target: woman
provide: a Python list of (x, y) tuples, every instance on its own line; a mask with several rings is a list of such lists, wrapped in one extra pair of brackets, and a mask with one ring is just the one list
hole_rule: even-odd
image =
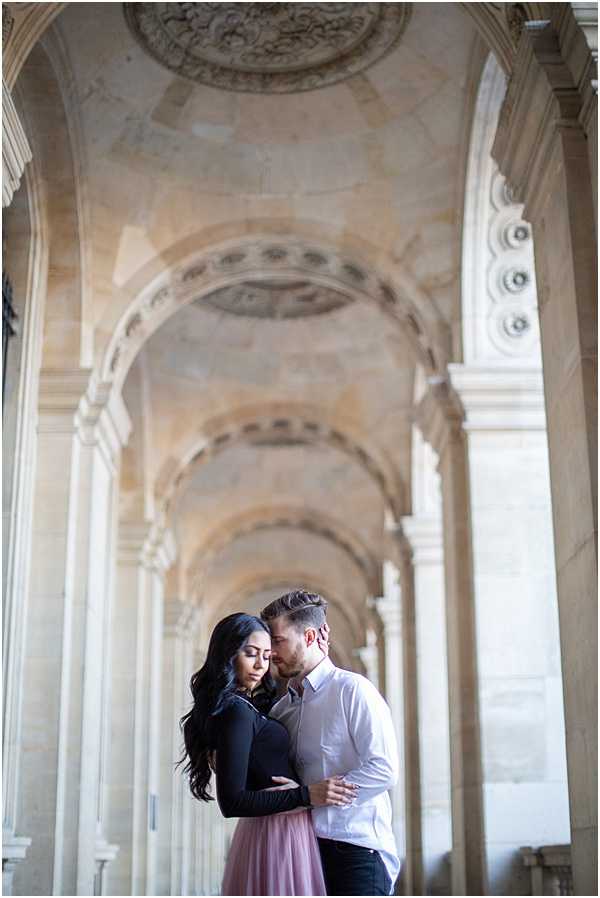
[(354, 796), (354, 787), (338, 777), (308, 786), (299, 786), (289, 760), (289, 735), (282, 724), (265, 716), (252, 704), (252, 693), (259, 687), (274, 702), (275, 689), (269, 670), (271, 642), (268, 628), (259, 618), (236, 612), (219, 622), (212, 633), (205, 664), (191, 679), (194, 706), (181, 722), (185, 745), (186, 768), (193, 796), (204, 801), (212, 800), (209, 790), (213, 752), (216, 759), (216, 788), (218, 803), (224, 816), (244, 818), (237, 825), (225, 869), (222, 888), (222, 895), (326, 895), (319, 853), (308, 807), (350, 804)]

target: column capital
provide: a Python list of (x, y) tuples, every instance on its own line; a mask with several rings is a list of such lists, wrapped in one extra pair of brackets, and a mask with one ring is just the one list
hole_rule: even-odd
[(175, 539), (172, 530), (161, 524), (153, 524), (144, 547), (145, 563), (160, 575), (164, 576), (177, 557), (177, 548)]
[(119, 564), (140, 565), (144, 564), (144, 550), (153, 525), (151, 521), (120, 521), (118, 527), (118, 560)]
[(395, 596), (384, 596), (372, 597), (369, 601), (370, 607), (374, 608), (379, 616), (384, 628), (384, 633), (386, 640), (397, 636), (401, 633), (402, 615), (402, 611), (400, 597), (400, 592)]
[(571, 72), (562, 55), (557, 33), (550, 20), (525, 22), (513, 70), (502, 107), (492, 154), (512, 188), (514, 200), (525, 204), (524, 217), (530, 221), (535, 221), (537, 200), (544, 193), (543, 184), (550, 168), (555, 140), (560, 132), (573, 134), (580, 130), (582, 140), (585, 134), (580, 122), (582, 98)]
[(165, 600), (164, 611), (164, 629), (165, 635), (188, 638), (193, 638), (201, 621), (201, 610), (198, 605), (182, 599), (172, 597)]
[(443, 563), (443, 541), (442, 522), (440, 517), (418, 515), (403, 517), (401, 521), (405, 537), (412, 550), (412, 559), (415, 566), (428, 565), (437, 565)]
[(172, 531), (161, 521), (120, 521), (118, 535), (118, 560), (120, 564), (138, 565), (164, 576), (176, 558), (177, 552), (176, 542)]
[(63, 430), (66, 425), (75, 429), (75, 415), (89, 385), (92, 370), (88, 368), (60, 369), (46, 369), (41, 369), (39, 381), (39, 400), (38, 405), (40, 413), (44, 413), (44, 430)]
[(425, 440), (430, 443), (440, 458), (449, 441), (462, 438), (463, 432), (464, 410), (458, 396), (447, 379), (437, 378), (430, 378), (428, 389), (416, 408), (415, 422), (421, 431)]
[(386, 520), (384, 527), (384, 541), (383, 548), (386, 559), (384, 565), (393, 565), (399, 571), (403, 564), (410, 560), (411, 551), (410, 546), (406, 540), (401, 521), (402, 519), (398, 521)]
[(101, 381), (93, 375), (79, 406), (79, 425), (82, 435), (89, 440), (95, 442), (99, 433), (113, 455), (117, 453), (121, 447), (127, 444), (132, 427), (131, 421), (121, 394), (111, 383)]
[(40, 417), (39, 427), (44, 432), (77, 432), (85, 444), (92, 445), (99, 443), (104, 447), (109, 458), (113, 459), (128, 440), (132, 425), (121, 394), (109, 383), (100, 381), (89, 368), (69, 369), (43, 369), (40, 374), (38, 410)]
[(546, 424), (543, 377), (541, 369), (536, 366), (508, 366), (503, 364), (473, 365), (452, 364), (448, 366), (451, 383), (459, 397), (465, 412), (464, 431), (546, 430)]
[(32, 152), (9, 90), (3, 77), (3, 105), (2, 128), (2, 166), (3, 170), (2, 187), (2, 208), (9, 206), (12, 201), (14, 193), (18, 190), (26, 164), (32, 160)]
[(379, 653), (377, 645), (377, 638), (375, 632), (369, 628), (366, 635), (366, 644), (353, 650), (353, 654), (360, 659), (365, 669), (367, 678), (379, 689), (379, 682), (378, 665)]

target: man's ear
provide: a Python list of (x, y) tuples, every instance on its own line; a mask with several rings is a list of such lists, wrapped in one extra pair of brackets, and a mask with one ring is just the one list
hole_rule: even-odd
[(317, 638), (317, 630), (314, 628), (307, 628), (305, 631), (305, 640), (307, 647), (311, 646), (316, 642)]

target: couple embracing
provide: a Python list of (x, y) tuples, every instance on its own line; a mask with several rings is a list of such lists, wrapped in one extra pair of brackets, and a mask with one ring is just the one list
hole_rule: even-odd
[[(375, 687), (364, 676), (335, 667), (328, 656), (327, 602), (318, 595), (298, 589), (279, 598), (265, 608), (259, 618), (241, 613), (232, 614), (218, 623), (211, 637), (205, 664), (192, 678), (193, 709), (182, 719), (186, 767), (193, 796), (210, 801), (209, 784), (214, 770), (218, 803), (225, 817), (242, 817), (235, 830), (224, 873), (222, 895), (390, 895), (400, 867), (391, 824), (391, 804), (387, 793), (398, 777), (397, 747), (389, 708)], [(276, 703), (274, 682), (268, 671), (271, 660), (288, 686), (286, 694)]]

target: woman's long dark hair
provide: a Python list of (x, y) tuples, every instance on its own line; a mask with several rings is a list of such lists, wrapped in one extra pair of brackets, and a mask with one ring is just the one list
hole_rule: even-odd
[[(184, 738), (184, 755), (180, 763), (186, 762), (183, 772), (188, 775), (191, 792), (196, 798), (206, 801), (213, 800), (208, 789), (211, 776), (210, 756), (215, 747), (213, 729), (209, 721), (223, 711), (233, 702), (237, 687), (234, 663), (236, 655), (254, 631), (261, 630), (270, 633), (267, 625), (258, 618), (244, 613), (235, 613), (226, 617), (217, 624), (211, 636), (205, 663), (191, 678), (190, 686), (194, 702), (192, 709), (180, 719), (180, 725)], [(268, 670), (260, 684), (270, 698), (275, 696), (276, 688)]]

